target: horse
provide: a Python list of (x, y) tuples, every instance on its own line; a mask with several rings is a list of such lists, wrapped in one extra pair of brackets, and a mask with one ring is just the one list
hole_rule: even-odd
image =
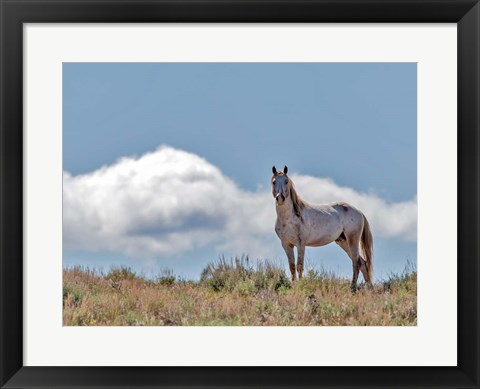
[[(292, 181), (287, 174), (288, 166), (284, 167), (283, 171), (279, 171), (273, 166), (272, 170), (273, 174), (271, 181), (273, 197), (276, 201), (276, 208), (277, 218), (275, 226), (275, 231), (279, 238), (288, 258), (292, 281), (296, 281), (296, 270), (300, 280), (304, 269), (305, 246), (318, 247), (334, 242), (341, 247), (352, 261), (353, 273), (351, 284), (351, 289), (354, 293), (357, 288), (357, 281), (360, 270), (368, 286), (372, 288), (373, 270), (373, 237), (368, 220), (360, 210), (345, 202), (338, 202), (322, 205), (313, 205), (308, 203), (299, 196)], [(295, 266), (294, 246), (297, 248), (297, 265)], [(363, 252), (363, 257), (360, 251), (360, 245)]]

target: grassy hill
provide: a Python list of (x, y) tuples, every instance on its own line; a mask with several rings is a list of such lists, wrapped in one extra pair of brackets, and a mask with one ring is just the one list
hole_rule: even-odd
[(362, 288), (354, 294), (350, 291), (350, 281), (326, 272), (309, 270), (304, 278), (292, 284), (283, 268), (268, 263), (249, 266), (248, 259), (232, 261), (221, 260), (211, 264), (202, 272), (200, 281), (191, 281), (179, 279), (169, 272), (165, 272), (152, 280), (138, 275), (127, 268), (116, 268), (105, 274), (88, 268), (75, 267), (63, 270), (63, 321), (65, 326), (115, 326), (134, 325), (161, 326), (165, 325), (182, 326), (263, 326), (344, 326), (348, 325), (363, 326), (409, 326), (417, 324), (417, 276), (415, 271), (407, 271), (375, 284), (373, 290)]

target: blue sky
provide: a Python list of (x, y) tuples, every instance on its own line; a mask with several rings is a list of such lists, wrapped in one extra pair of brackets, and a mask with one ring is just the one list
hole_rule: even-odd
[[(312, 64), (290, 63), (231, 64), (225, 63), (200, 64), (184, 63), (157, 64), (65, 63), (63, 67), (63, 168), (72, 178), (91, 175), (100, 168), (108, 169), (117, 166), (119, 158), (134, 157), (134, 161), (166, 144), (173, 152), (161, 151), (157, 161), (180, 157), (175, 152), (188, 152), (181, 159), (193, 158), (189, 163), (199, 163), (193, 156), (202, 158), (205, 168), (215, 167), (240, 190), (253, 195), (268, 190), (272, 165), (288, 165), (290, 173), (303, 177), (328, 178), (340, 188), (347, 187), (361, 195), (382, 199), (386, 204), (384, 212), (388, 214), (391, 205), (416, 202), (417, 184), (417, 133), (416, 64)], [(242, 252), (235, 252), (213, 239), (203, 238), (179, 250), (153, 249), (144, 254), (136, 248), (116, 246), (113, 240), (108, 245), (64, 238), (64, 265), (80, 264), (109, 269), (111, 265), (122, 264), (147, 273), (166, 267), (185, 277), (196, 277), (206, 264), (222, 255), (256, 254), (247, 248)], [(380, 277), (403, 269), (407, 260), (416, 262), (416, 242), (407, 228), (385, 225), (402, 215), (378, 216), (380, 227), (375, 249), (377, 273)], [(350, 276), (351, 264), (343, 252), (334, 245), (307, 250), (307, 261)], [(281, 245), (268, 237), (270, 250), (261, 253), (281, 262), (283, 253), (272, 245)], [(81, 196), (80, 183), (72, 186), (71, 196)], [(149, 242), (161, 244), (162, 236), (150, 234)], [(80, 227), (68, 225), (67, 233), (82, 233)], [(159, 216), (154, 230), (167, 220)], [(107, 207), (95, 202), (102, 215)], [(265, 220), (273, 232), (274, 220)], [(322, 192), (322, 183), (318, 181), (318, 192)], [(116, 217), (124, 212), (115, 208)], [(172, 174), (178, 170), (169, 164)], [(273, 197), (268, 206), (274, 208)], [(82, 215), (92, 214), (82, 209)], [(82, 206), (89, 207), (86, 199)], [(202, 222), (212, 222), (202, 217)]]

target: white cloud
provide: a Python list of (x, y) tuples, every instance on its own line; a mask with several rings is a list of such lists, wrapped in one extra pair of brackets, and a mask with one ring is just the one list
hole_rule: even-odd
[[(121, 159), (111, 166), (106, 166), (87, 174), (74, 176), (64, 172), (63, 198), (64, 214), (63, 224), (64, 244), (66, 249), (105, 250), (117, 252), (139, 259), (167, 256), (210, 245), (215, 246), (219, 252), (248, 253), (256, 257), (271, 256), (278, 251), (279, 243), (273, 231), (276, 216), (274, 202), (269, 188), (252, 192), (241, 189), (217, 168), (195, 154), (163, 146), (138, 158), (129, 157)], [(298, 191), (306, 200), (316, 204), (340, 200), (346, 201), (358, 207), (367, 215), (375, 235), (387, 237), (397, 237), (407, 240), (416, 240), (417, 203), (415, 199), (406, 202), (388, 203), (376, 195), (359, 193), (352, 189), (336, 185), (332, 180), (300, 175), (292, 175)], [(266, 182), (270, 176), (266, 171)]]

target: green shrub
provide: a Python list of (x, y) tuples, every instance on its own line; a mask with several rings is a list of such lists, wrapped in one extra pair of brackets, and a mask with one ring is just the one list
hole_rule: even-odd
[(105, 279), (115, 282), (118, 282), (124, 280), (131, 280), (135, 278), (136, 278), (136, 273), (132, 271), (130, 267), (113, 267), (110, 271), (105, 277)]
[(157, 277), (156, 282), (158, 285), (170, 286), (176, 283), (176, 277), (171, 269), (163, 269), (159, 276)]
[(243, 281), (239, 281), (239, 282), (235, 288), (242, 296), (247, 296), (252, 294), (256, 292), (257, 288), (252, 280), (241, 280)]
[(211, 263), (202, 271), (201, 278), (202, 283), (214, 291), (219, 291), (224, 290), (231, 291), (236, 290), (242, 293), (250, 294), (262, 290), (277, 290), (282, 287), (287, 288), (291, 286), (290, 282), (285, 272), (285, 270), (267, 261), (257, 262), (255, 268), (251, 265), (248, 257), (236, 258), (229, 261), (222, 257), (216, 262)]

